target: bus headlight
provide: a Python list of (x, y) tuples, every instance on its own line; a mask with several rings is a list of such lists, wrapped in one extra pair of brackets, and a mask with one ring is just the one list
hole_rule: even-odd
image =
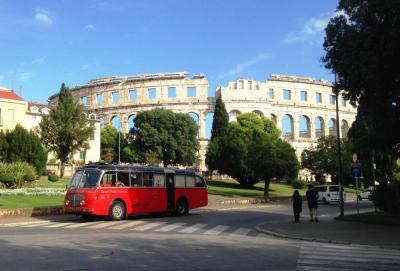
[(85, 204), (85, 200), (81, 200), (80, 203), (81, 207), (82, 206)]

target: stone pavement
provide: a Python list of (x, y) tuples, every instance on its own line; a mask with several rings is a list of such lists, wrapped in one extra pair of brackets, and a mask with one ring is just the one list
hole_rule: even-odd
[(400, 227), (396, 226), (377, 225), (354, 222), (342, 221), (334, 220), (333, 217), (321, 217), (318, 223), (308, 221), (308, 216), (303, 216), (300, 223), (296, 223), (292, 220), (259, 224), (256, 228), (258, 231), (281, 238), (285, 238), (328, 243), (345, 244), (353, 244), (377, 246), (388, 248), (400, 249)]

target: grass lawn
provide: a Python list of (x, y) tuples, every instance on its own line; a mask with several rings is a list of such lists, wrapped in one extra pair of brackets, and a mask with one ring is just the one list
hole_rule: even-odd
[[(240, 187), (239, 183), (234, 182), (230, 181), (208, 181), (207, 183), (208, 187), (208, 191), (210, 195), (215, 195), (233, 197), (263, 197), (264, 189), (264, 183), (260, 183), (256, 184), (253, 188), (249, 189), (245, 189)], [(269, 193), (270, 197), (285, 196), (292, 196), (294, 189), (291, 185), (283, 184), (271, 183), (269, 187)], [(301, 195), (305, 195), (306, 189), (299, 190)]]
[(390, 225), (396, 226), (400, 226), (400, 215), (392, 215), (381, 212), (368, 212), (370, 213), (355, 214), (351, 215), (347, 215), (342, 218), (337, 217), (336, 219), (346, 221), (359, 222), (371, 224)]
[(31, 186), (33, 187), (46, 188), (64, 188), (64, 190), (69, 183), (71, 179), (71, 177), (65, 177), (58, 180), (60, 181), (56, 182), (52, 182), (48, 181), (47, 176), (41, 176), (39, 180), (34, 181)]
[(63, 202), (64, 196), (61, 195), (57, 196), (47, 196), (17, 195), (3, 196), (0, 196), (0, 209), (28, 208), (49, 207), (63, 207)]

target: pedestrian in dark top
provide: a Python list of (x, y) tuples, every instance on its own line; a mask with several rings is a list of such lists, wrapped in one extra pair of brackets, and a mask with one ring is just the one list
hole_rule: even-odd
[(313, 222), (318, 222), (317, 214), (318, 206), (318, 191), (315, 189), (314, 189), (312, 185), (308, 185), (308, 189), (306, 193), (306, 198), (307, 198), (310, 215), (310, 221)]
[(294, 214), (295, 222), (298, 223), (300, 222), (300, 214), (302, 211), (302, 198), (300, 195), (298, 190), (295, 190), (292, 197), (293, 206), (293, 210)]

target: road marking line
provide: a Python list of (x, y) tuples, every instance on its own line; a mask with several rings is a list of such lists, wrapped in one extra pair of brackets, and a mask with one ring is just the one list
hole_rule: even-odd
[(40, 227), (48, 224), (52, 222), (49, 221), (45, 221), (47, 222), (36, 223), (32, 223), (24, 225), (19, 226), (21, 227), (27, 228), (36, 227)]
[(246, 235), (252, 230), (249, 228), (243, 228), (241, 227), (239, 228), (230, 234), (232, 236), (236, 236), (241, 235), (239, 236)]
[(195, 224), (195, 225), (188, 227), (178, 231), (178, 232), (183, 233), (193, 233), (198, 230), (200, 230), (207, 226), (207, 224)]
[(43, 227), (50, 228), (55, 228), (62, 227), (75, 224), (76, 223), (51, 223), (48, 225), (43, 225)]
[(215, 227), (209, 230), (208, 230), (202, 234), (209, 235), (217, 235), (221, 233), (227, 229), (229, 228), (229, 226), (219, 225)]
[(124, 221), (113, 221), (115, 222), (107, 221), (102, 222), (104, 223), (97, 224), (92, 226), (86, 227), (92, 229), (97, 229), (109, 227), (115, 225), (117, 225), (123, 222)]
[(117, 230), (124, 229), (134, 226), (138, 226), (137, 225), (145, 223), (145, 221), (129, 221), (131, 222), (126, 222), (121, 225), (110, 227), (109, 229)]
[(77, 228), (84, 227), (92, 225), (102, 223), (100, 222), (77, 222), (79, 223), (75, 223), (75, 224), (64, 227), (64, 228), (73, 229)]
[(158, 229), (154, 231), (161, 232), (167, 232), (183, 226), (184, 225), (186, 225), (186, 223), (173, 223), (175, 224), (168, 225), (159, 229)]
[(155, 228), (156, 227), (166, 224), (166, 222), (161, 222), (159, 223), (151, 223), (141, 226), (134, 228), (130, 229), (132, 230), (143, 231)]

